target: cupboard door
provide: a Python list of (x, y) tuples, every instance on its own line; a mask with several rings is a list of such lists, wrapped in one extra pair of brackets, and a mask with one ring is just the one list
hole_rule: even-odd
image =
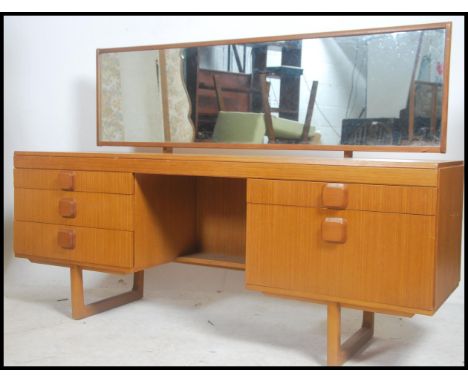
[(431, 310), (433, 305), (435, 218), (430, 216), (362, 211), (341, 211), (303, 207), (254, 204), (248, 204), (247, 229), (246, 281), (249, 287), (262, 286), (287, 291), (300, 292), (322, 300), (332, 296), (352, 300)]

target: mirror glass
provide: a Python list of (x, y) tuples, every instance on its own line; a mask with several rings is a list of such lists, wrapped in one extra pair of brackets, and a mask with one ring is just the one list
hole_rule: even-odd
[(101, 50), (98, 55), (98, 123), (100, 143), (112, 142), (250, 144), (405, 146), (439, 146), (441, 138), (444, 85), (444, 67), (446, 32), (444, 28), (346, 36), (197, 46), (157, 50), (148, 47), (132, 50)]
[(101, 71), (100, 104), (101, 108), (100, 113), (101, 139), (112, 141), (165, 141), (164, 128), (159, 52), (157, 50), (149, 51), (120, 52), (104, 54), (100, 60)]

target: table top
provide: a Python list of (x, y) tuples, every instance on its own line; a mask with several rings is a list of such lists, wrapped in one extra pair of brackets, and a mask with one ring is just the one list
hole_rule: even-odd
[(272, 164), (299, 164), (306, 165), (339, 166), (376, 167), (416, 168), (433, 169), (452, 166), (463, 165), (464, 161), (424, 160), (400, 159), (369, 159), (347, 158), (331, 158), (307, 156), (283, 155), (272, 156), (254, 155), (221, 155), (199, 154), (178, 154), (156, 153), (113, 153), (91, 152), (33, 152), (15, 151), (15, 159), (22, 157), (30, 157), (32, 156), (40, 158), (49, 157), (58, 158), (62, 157), (67, 158), (73, 157), (91, 160), (95, 158), (122, 160), (130, 159), (135, 160), (139, 159), (149, 161), (179, 161), (183, 162), (187, 161), (249, 163)]

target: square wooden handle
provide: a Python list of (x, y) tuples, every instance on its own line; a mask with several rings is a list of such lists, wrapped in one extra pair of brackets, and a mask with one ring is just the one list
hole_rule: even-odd
[(322, 240), (333, 243), (345, 243), (347, 239), (347, 223), (346, 219), (338, 217), (326, 217), (322, 222)]
[(74, 190), (75, 183), (74, 185), (75, 176), (74, 172), (70, 171), (61, 171), (59, 174), (59, 185), (62, 190), (70, 190), (68, 191)]
[(322, 194), (322, 205), (327, 208), (338, 209), (345, 209), (348, 204), (348, 188), (346, 184), (338, 183), (328, 183), (323, 187)]
[(77, 209), (75, 200), (71, 198), (63, 198), (59, 200), (59, 214), (63, 217), (70, 218), (74, 218), (76, 215), (76, 211)]
[(73, 230), (61, 229), (58, 233), (57, 242), (60, 247), (66, 249), (74, 249), (76, 240), (75, 237), (76, 236), (74, 231)]

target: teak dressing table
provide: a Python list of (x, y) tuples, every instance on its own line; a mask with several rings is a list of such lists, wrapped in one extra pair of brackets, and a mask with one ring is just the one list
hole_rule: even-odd
[[(172, 261), (245, 270), (247, 288), (281, 296), (293, 297), (328, 304), (328, 364), (341, 364), (348, 356), (348, 352), (356, 349), (372, 336), (374, 311), (411, 317), (415, 314), (433, 315), (458, 284), (460, 275), (460, 258), (463, 162), (431, 162), (269, 157), (209, 156), (166, 154), (104, 154), (16, 152), (15, 157), (15, 211), (14, 244), (16, 256), (25, 257), (34, 262), (69, 266), (71, 274), (73, 318), (79, 319), (143, 297), (143, 269)], [(105, 272), (135, 273), (135, 285), (127, 294), (85, 306), (83, 296), (82, 268)], [(340, 344), (340, 307), (350, 307), (363, 310), (363, 326), (346, 346)]]
[[(98, 145), (161, 146), (165, 152), (152, 154), (29, 152), (14, 152), (15, 219), (14, 226), (14, 253), (33, 262), (70, 267), (72, 318), (79, 319), (143, 298), (144, 269), (171, 262), (245, 270), (247, 288), (271, 295), (325, 304), (328, 310), (327, 365), (341, 365), (373, 337), (375, 312), (410, 317), (415, 314), (434, 315), (460, 281), (463, 161), (389, 160), (352, 159), (352, 151), (446, 152), (448, 70), (431, 82), (416, 81), (422, 54), (431, 43), (433, 59), (443, 56), (444, 68), (449, 68), (450, 23), (391, 28), (201, 43), (97, 50)], [(399, 116), (371, 119), (371, 76), (367, 80), (368, 102), (360, 113), (350, 110), (346, 124), (352, 144), (329, 143), (325, 125), (322, 136), (311, 123), (315, 100), (322, 93), (319, 80), (303, 103), (299, 97), (299, 77), (308, 73), (306, 68), (298, 68), (307, 52), (307, 39), (324, 39), (322, 44), (336, 44), (346, 51), (351, 46), (361, 50), (365, 41), (368, 70), (376, 70), (370, 48), (377, 49), (394, 33), (417, 44), (406, 77), (411, 79), (405, 108), (398, 107)], [(134, 274), (134, 287), (124, 294), (85, 305), (82, 270)], [(295, 156), (254, 156), (175, 154), (171, 149), (179, 147), (344, 150), (345, 158), (319, 158)], [(207, 51), (216, 44), (231, 48), (243, 75), (208, 67), (202, 73), (213, 73), (213, 79), (181, 78), (181, 62), (186, 59), (186, 73), (198, 73)], [(341, 340), (341, 307), (363, 310), (362, 327), (346, 341)], [(268, 76), (281, 78), (281, 98), (278, 119), (270, 113)], [(157, 128), (143, 134), (142, 120), (134, 111), (149, 103), (140, 101), (141, 94), (153, 94), (147, 121), (160, 119)], [(282, 51), (282, 66), (273, 68), (265, 66), (269, 46)], [(125, 93), (126, 67), (143, 63), (140, 71), (131, 66), (132, 93)], [(429, 116), (421, 115), (420, 98), (429, 94)], [(234, 79), (249, 80), (253, 87), (242, 91)], [(264, 143), (245, 141), (253, 129)], [(252, 73), (247, 73), (245, 56), (253, 56)], [(302, 105), (306, 105), (305, 122), (298, 122)], [(235, 45), (244, 49), (244, 66)], [(216, 115), (216, 98), (224, 113)], [(125, 141), (121, 138), (131, 134), (133, 138)], [(209, 119), (201, 111), (210, 110)], [(225, 142), (218, 142), (215, 137), (224, 137)], [(258, 115), (259, 104), (265, 112)]]

